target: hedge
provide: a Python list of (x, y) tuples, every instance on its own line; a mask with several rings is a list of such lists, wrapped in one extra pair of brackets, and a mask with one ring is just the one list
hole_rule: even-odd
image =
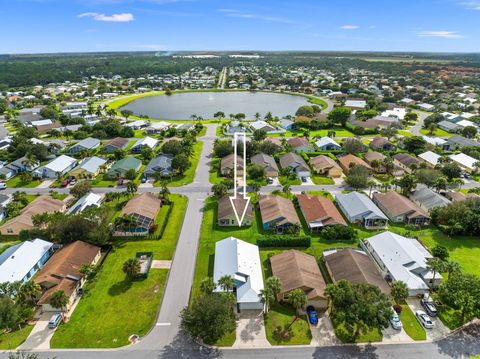
[(257, 239), (257, 245), (260, 247), (311, 247), (311, 237), (307, 236), (294, 236), (294, 237), (278, 235), (279, 236), (270, 236), (263, 238)]

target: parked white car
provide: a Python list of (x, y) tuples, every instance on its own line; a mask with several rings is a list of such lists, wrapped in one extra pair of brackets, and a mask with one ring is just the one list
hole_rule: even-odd
[(430, 318), (425, 312), (421, 310), (417, 310), (415, 314), (416, 314), (417, 319), (425, 329), (432, 329), (433, 327), (433, 323)]
[(397, 330), (401, 330), (403, 326), (399, 316), (392, 306), (391, 308), (392, 312), (392, 315), (390, 319), (390, 322), (393, 328)]

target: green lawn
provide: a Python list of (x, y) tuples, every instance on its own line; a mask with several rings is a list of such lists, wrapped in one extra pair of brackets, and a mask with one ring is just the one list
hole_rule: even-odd
[(218, 184), (222, 182), (223, 181), (223, 177), (221, 177), (219, 173), (220, 159), (218, 158), (212, 158), (211, 163), (211, 165), (209, 173), (209, 180), (211, 184)]
[(300, 185), (301, 183), (301, 182), (300, 178), (296, 177), (293, 179), (289, 179), (288, 177), (284, 176), (279, 176), (279, 181), (283, 186), (288, 184), (289, 185)]
[(29, 335), (33, 328), (33, 325), (24, 325), (21, 329), (5, 334), (5, 333), (0, 335), (0, 350), (11, 350), (15, 349), (23, 343)]
[(414, 135), (411, 132), (403, 130), (398, 130), (398, 134), (402, 135), (406, 137), (411, 137)]
[(445, 326), (452, 330), (457, 328), (463, 325), (464, 323), (461, 317), (461, 315), (460, 311), (454, 309), (444, 304), (442, 305), (444, 306), (437, 306), (438, 314), (438, 316), (441, 320)]
[(115, 187), (117, 184), (117, 180), (113, 180), (107, 179), (105, 178), (105, 174), (101, 173), (102, 174), (98, 174), (95, 179), (91, 181), (92, 188), (93, 187)]
[[(271, 307), (269, 311), (265, 316), (265, 328), (268, 341), (273, 345), (306, 345), (310, 344), (312, 337), (309, 325), (305, 316), (302, 316), (294, 322), (293, 321), (295, 317), (295, 309), (287, 305), (276, 304)], [(286, 330), (290, 326), (289, 331)]]
[[(162, 237), (158, 240), (139, 240), (127, 241), (119, 239), (114, 243), (114, 248), (107, 258), (95, 281), (86, 285), (86, 294), (81, 300), (69, 323), (60, 326), (52, 341), (52, 347), (61, 348), (87, 348), (98, 347), (105, 348), (122, 346), (128, 344), (128, 336), (135, 333), (143, 336), (149, 331), (154, 323), (163, 293), (168, 270), (152, 269), (147, 279), (132, 282), (127, 280), (122, 270), (122, 265), (128, 258), (132, 258), (138, 251), (150, 251), (154, 253), (154, 259), (171, 260), (173, 255), (184, 218), (187, 201), (186, 197), (176, 194), (171, 194), (170, 199), (173, 203), (173, 207)], [(118, 202), (109, 202), (109, 206), (116, 209), (114, 216), (119, 214), (120, 204), (128, 199), (124, 198)], [(166, 214), (166, 210), (161, 210), (161, 214)]]
[(335, 183), (333, 179), (328, 177), (313, 175), (311, 178), (314, 184), (319, 185), (328, 185), (333, 184)]
[(339, 322), (332, 317), (332, 323), (334, 327), (337, 337), (344, 343), (353, 343), (380, 342), (383, 337), (380, 329), (376, 328), (366, 331), (362, 331), (358, 337), (355, 339), (350, 331), (347, 331), (343, 323), (337, 323)]
[(403, 327), (405, 331), (412, 339), (417, 340), (426, 340), (426, 333), (424, 329), (418, 321), (414, 314), (410, 308), (407, 304), (402, 304), (402, 311), (400, 315), (400, 319), (402, 323)]
[[(434, 133), (433, 135), (439, 137), (450, 137), (455, 135), (442, 129), (438, 128), (437, 128)], [(424, 135), (430, 135), (430, 131), (424, 128), (422, 128), (421, 130), (420, 128), (420, 133)]]
[(43, 182), (40, 180), (33, 180), (29, 182), (22, 182), (20, 176), (14, 176), (5, 182), (8, 188), (32, 188), (36, 187)]
[[(346, 137), (354, 137), (355, 134), (346, 129), (342, 128), (332, 128), (334, 129), (311, 130), (288, 130), (284, 133), (283, 133), (281, 137), (293, 137), (302, 136), (304, 132), (308, 132), (311, 139), (316, 136), (322, 137), (327, 136), (329, 131), (335, 131), (335, 138)], [(269, 134), (268, 137), (279, 137), (281, 134)]]

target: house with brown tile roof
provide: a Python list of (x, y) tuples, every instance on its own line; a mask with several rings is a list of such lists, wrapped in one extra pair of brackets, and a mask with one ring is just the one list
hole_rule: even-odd
[(309, 152), (314, 152), (315, 150), (314, 146), (311, 144), (309, 142), (305, 137), (294, 137), (287, 140), (287, 144), (291, 146), (296, 153)]
[(116, 151), (114, 150), (121, 149), (119, 150), (124, 149), (128, 146), (129, 141), (127, 138), (117, 137), (116, 137), (106, 143), (102, 149), (102, 151), (108, 153), (112, 153)]
[(312, 195), (300, 194), (302, 195), (297, 195), (298, 203), (300, 209), (306, 221), (308, 226), (311, 231), (317, 231), (326, 226), (333, 225), (342, 225), (347, 226), (346, 222), (331, 200), (325, 197), (318, 195)]
[(397, 147), (385, 137), (376, 137), (370, 142), (369, 146), (373, 149), (376, 150), (387, 151), (396, 150)]
[(324, 293), (326, 285), (316, 260), (314, 256), (295, 250), (291, 249), (270, 258), (270, 262), (273, 276), (278, 277), (282, 285), (281, 290), (278, 296), (278, 301), (286, 300), (288, 293), (296, 289), (300, 289), (305, 292), (308, 301), (307, 304), (312, 305), (318, 308), (327, 308), (328, 301)]
[(134, 226), (127, 231), (137, 234), (146, 234), (153, 224), (161, 206), (161, 200), (152, 193), (147, 192), (137, 195), (129, 200), (122, 210), (120, 216), (130, 216), (134, 217), (136, 222)]
[(360, 158), (351, 154), (346, 155), (338, 158), (338, 161), (340, 166), (346, 174), (347, 172), (348, 174), (349, 169), (355, 165), (359, 165), (365, 167), (369, 172), (373, 172), (373, 170), (371, 166), (363, 160)]
[(444, 196), (453, 202), (460, 202), (464, 201), (468, 199), (476, 199), (480, 198), (479, 194), (471, 193), (465, 195), (464, 193), (455, 191), (447, 191)]
[(412, 225), (428, 225), (430, 222), (430, 218), (427, 212), (418, 206), (409, 199), (394, 191), (383, 193), (378, 192), (373, 194), (373, 201), (389, 218), (393, 222), (399, 223), (401, 222)]
[(279, 161), (281, 166), (281, 168), (285, 168), (289, 167), (296, 173), (298, 177), (310, 177), (310, 169), (303, 158), (299, 155), (295, 153), (291, 152), (283, 155), (279, 157)]
[[(384, 173), (386, 172), (385, 167), (381, 164), (377, 167), (372, 166), (372, 162), (376, 161), (381, 162), (386, 158), (386, 156), (379, 152), (373, 151), (372, 152), (368, 152), (363, 155), (364, 159), (372, 168), (376, 173)], [(402, 168), (395, 164), (392, 174), (394, 177), (402, 176), (405, 172)]]
[(253, 220), (253, 207), (250, 200), (246, 209), (247, 201), (241, 196), (237, 196), (237, 198), (230, 200), (230, 195), (225, 195), (219, 199), (218, 203), (217, 218), (217, 224), (220, 226), (239, 226), (239, 224), (232, 205), (232, 201), (233, 201), (239, 217), (241, 217), (245, 210), (245, 214), (243, 220), (242, 225), (251, 225)]
[(259, 153), (259, 154), (252, 156), (251, 159), (252, 164), (256, 164), (265, 168), (265, 173), (267, 177), (271, 177), (274, 178), (278, 177), (279, 173), (279, 170), (275, 160), (273, 156), (268, 155), (264, 153)]
[[(80, 241), (76, 241), (65, 246), (55, 253), (52, 256), (46, 264), (37, 274), (33, 281), (42, 288), (42, 294), (37, 304), (42, 306), (42, 311), (57, 311), (60, 309), (68, 310), (78, 296), (80, 288), (84, 285), (84, 277), (80, 270), (83, 265), (93, 265), (97, 263), (101, 256), (99, 247)], [(69, 301), (66, 308), (54, 308), (49, 303), (51, 297), (55, 291), (63, 290)]]
[(49, 196), (44, 195), (39, 197), (22, 209), (19, 215), (5, 222), (0, 228), (0, 233), (3, 235), (18, 235), (23, 230), (29, 230), (35, 228), (32, 217), (38, 214), (46, 213), (63, 212), (66, 210), (66, 205), (63, 201), (54, 199)]
[(342, 173), (343, 173), (341, 167), (331, 158), (325, 155), (321, 155), (314, 157), (310, 158), (309, 163), (315, 173), (325, 176), (335, 178), (341, 177)]
[(291, 227), (295, 225), (300, 225), (300, 221), (297, 215), (296, 211), (292, 202), (284, 197), (276, 196), (261, 196), (259, 200), (259, 206), (262, 222), (263, 229), (267, 231), (272, 230), (278, 233), (284, 233)]
[(406, 153), (399, 153), (393, 156), (394, 162), (397, 165), (403, 169), (408, 173), (411, 173), (413, 169), (418, 168), (419, 164), (420, 166), (420, 161), (416, 158)]
[[(229, 154), (221, 159), (220, 166), (220, 171), (223, 176), (227, 176), (231, 174), (235, 166), (235, 155), (233, 154)], [(244, 159), (237, 155), (237, 171), (238, 176), (243, 174), (244, 166)]]
[(346, 280), (352, 284), (370, 284), (379, 288), (383, 293), (388, 294), (390, 293), (390, 287), (377, 269), (375, 264), (368, 254), (362, 251), (351, 248), (344, 248), (346, 249), (330, 250), (324, 251), (323, 258), (324, 262), (331, 279), (334, 283), (341, 280)]

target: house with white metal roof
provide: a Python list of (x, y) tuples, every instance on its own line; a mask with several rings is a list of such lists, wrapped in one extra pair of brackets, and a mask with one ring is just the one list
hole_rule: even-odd
[(147, 137), (139, 139), (132, 147), (130, 150), (133, 153), (140, 153), (143, 149), (148, 147), (149, 148), (153, 150), (157, 145), (159, 141), (157, 139), (147, 136)]
[(433, 167), (437, 166), (438, 162), (438, 161), (441, 156), (431, 151), (427, 151), (417, 156), (426, 163), (427, 163), (428, 166), (433, 168)]
[(43, 178), (50, 178), (52, 179), (57, 178), (58, 175), (63, 175), (73, 169), (77, 162), (77, 160), (71, 157), (65, 155), (61, 155), (51, 161), (45, 165), (33, 171), (32, 175)]
[[(218, 283), (219, 279), (225, 276), (230, 276), (234, 279), (235, 283), (237, 303), (237, 311), (248, 310), (261, 310), (265, 307), (261, 300), (260, 294), (264, 287), (262, 269), (258, 247), (257, 246), (233, 237), (229, 237), (216, 243), (215, 250), (214, 275), (214, 282)], [(219, 287), (215, 291), (223, 291)]]
[(426, 142), (435, 146), (441, 146), (446, 143), (446, 140), (443, 139), (438, 137), (424, 136), (421, 137), (426, 141)]
[(89, 137), (80, 141), (71, 147), (68, 151), (73, 154), (77, 153), (81, 151), (88, 151), (93, 150), (99, 147), (101, 143), (102, 142), (98, 139), (90, 137)]
[(402, 281), (406, 283), (410, 296), (414, 296), (425, 293), (429, 291), (429, 285), (438, 286), (442, 278), (441, 274), (435, 273), (435, 279), (433, 273), (427, 266), (427, 262), (432, 256), (428, 251), (418, 240), (401, 236), (391, 232), (387, 231), (366, 239), (361, 242), (362, 246), (375, 261), (383, 276), (395, 281)]
[(69, 174), (77, 178), (86, 177), (95, 177), (100, 171), (101, 167), (107, 163), (106, 159), (95, 156), (83, 159)]
[(352, 192), (345, 194), (340, 193), (336, 195), (336, 201), (340, 209), (351, 223), (361, 223), (367, 228), (385, 228), (387, 224), (388, 220), (387, 216), (379, 209), (369, 197), (362, 193), (356, 192)]
[(460, 154), (453, 154), (448, 157), (458, 164), (462, 169), (469, 173), (473, 172), (475, 169), (475, 163), (480, 162), (476, 159), (463, 153), (458, 153)]
[(19, 281), (22, 282), (26, 282), (31, 279), (36, 272), (45, 264), (52, 253), (52, 249), (53, 243), (38, 238), (31, 241), (25, 241), (7, 248), (0, 256), (0, 283), (8, 282), (11, 283)]
[(321, 151), (341, 150), (341, 146), (333, 139), (327, 136), (325, 136), (316, 141), (315, 144)]
[(71, 207), (69, 209), (66, 214), (75, 214), (80, 213), (89, 208), (98, 207), (99, 207), (102, 201), (102, 196), (98, 194), (92, 193), (88, 193), (82, 197)]

